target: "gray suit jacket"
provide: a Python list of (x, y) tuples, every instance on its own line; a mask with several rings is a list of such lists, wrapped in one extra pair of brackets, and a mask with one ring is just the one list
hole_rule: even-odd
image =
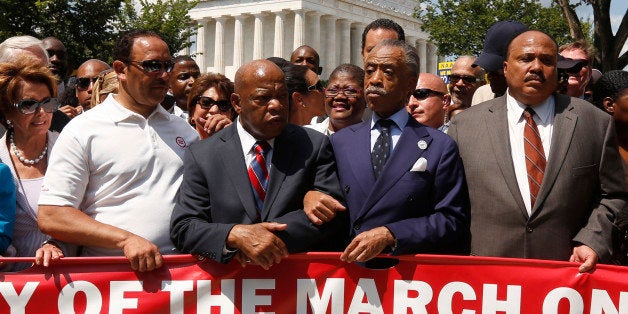
[(232, 227), (237, 224), (251, 224), (263, 221), (273, 221), (288, 224), (287, 230), (276, 233), (284, 241), (290, 253), (311, 250), (324, 250), (330, 247), (343, 248), (348, 223), (343, 213), (331, 221), (320, 226), (313, 225), (303, 211), (303, 197), (307, 191), (314, 189), (324, 192), (342, 201), (343, 196), (338, 179), (333, 153), (327, 136), (313, 130), (290, 125), (275, 139), (267, 192), (261, 215), (257, 211), (236, 127), (235, 123), (208, 139), (192, 144), (185, 153), (183, 179), (171, 221), (171, 238), (176, 247), (183, 252), (201, 255), (225, 263), (232, 257), (227, 254), (223, 255), (226, 239)]
[(473, 107), (456, 116), (452, 121), (448, 134), (458, 143), (465, 170), (471, 201), (471, 222), (472, 244), (471, 253), (475, 255), (566, 260), (570, 257), (574, 243), (582, 243), (592, 248), (603, 262), (609, 260), (612, 250), (613, 221), (618, 212), (624, 207), (626, 200), (621, 160), (619, 156), (612, 117), (584, 101), (562, 95), (556, 95), (555, 115), (550, 152), (545, 174), (537, 201), (532, 209), (532, 214), (528, 216), (516, 179), (511, 154), (507, 120), (506, 97), (503, 96)]

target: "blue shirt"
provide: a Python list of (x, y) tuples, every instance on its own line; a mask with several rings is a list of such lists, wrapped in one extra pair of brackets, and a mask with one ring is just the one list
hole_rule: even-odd
[(15, 185), (12, 174), (8, 166), (4, 163), (0, 163), (0, 254), (4, 255), (12, 240), (13, 234), (16, 211), (16, 194)]

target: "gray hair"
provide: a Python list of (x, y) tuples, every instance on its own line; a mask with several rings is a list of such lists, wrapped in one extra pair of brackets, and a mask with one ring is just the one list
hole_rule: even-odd
[(8, 38), (4, 42), (0, 43), (0, 62), (9, 62), (15, 59), (20, 54), (19, 50), (29, 50), (29, 48), (39, 48), (43, 53), (46, 57), (46, 65), (49, 61), (49, 57), (43, 45), (42, 41), (32, 36), (24, 35), (26, 36), (16, 36)]
[(401, 47), (404, 51), (404, 63), (406, 64), (407, 68), (411, 75), (418, 77), (420, 70), (420, 59), (417, 50), (412, 46), (406, 42), (402, 40), (389, 39), (385, 39), (376, 45), (376, 47)]

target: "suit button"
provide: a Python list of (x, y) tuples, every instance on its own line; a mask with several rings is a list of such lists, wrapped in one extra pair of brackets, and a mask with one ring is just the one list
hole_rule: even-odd
[(414, 197), (413, 196), (409, 196), (407, 199), (407, 203), (408, 202), (410, 203), (414, 201)]
[(354, 230), (356, 230), (356, 231), (360, 229), (361, 228), (361, 224), (360, 223), (356, 223), (355, 225), (354, 223)]
[(531, 227), (527, 227), (526, 230), (527, 233), (532, 233), (533, 232), (533, 228)]
[(348, 185), (347, 184), (344, 188), (345, 193), (349, 193), (350, 189), (350, 186)]

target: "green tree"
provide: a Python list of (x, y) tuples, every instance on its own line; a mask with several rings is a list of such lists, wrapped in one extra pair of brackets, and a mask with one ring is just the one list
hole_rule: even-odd
[(117, 28), (121, 31), (125, 31), (133, 29), (148, 29), (156, 32), (164, 39), (173, 55), (183, 49), (191, 46), (190, 37), (195, 34), (198, 27), (192, 20), (188, 14), (190, 10), (198, 4), (197, 0), (190, 1), (186, 0), (159, 0), (152, 2), (145, 0), (140, 0), (141, 12), (138, 14), (133, 0), (125, 0), (116, 23)]
[(122, 0), (79, 0), (75, 1), (59, 0), (0, 0), (0, 41), (12, 36), (21, 35), (30, 35), (40, 38), (51, 36), (59, 38), (65, 45), (68, 51), (70, 66), (75, 67), (87, 59), (96, 58), (107, 61), (111, 53), (112, 43), (116, 33), (112, 25)]
[(569, 21), (570, 30), (574, 40), (583, 38), (583, 34), (587, 34), (587, 27), (582, 22), (578, 20), (575, 9), (578, 5), (587, 4), (592, 6), (594, 19), (593, 24), (593, 44), (598, 50), (598, 54), (595, 59), (595, 65), (604, 72), (617, 69), (622, 69), (628, 65), (628, 52), (620, 53), (628, 37), (628, 8), (622, 19), (617, 32), (613, 34), (610, 15), (610, 6), (611, 0), (582, 0), (578, 3), (574, 4), (570, 4), (568, 0), (554, 0), (562, 9), (564, 17)]
[(438, 47), (438, 54), (448, 56), (477, 55), (482, 51), (485, 34), (492, 24), (498, 21), (509, 20), (518, 20), (532, 29), (542, 30), (555, 38), (559, 45), (570, 40), (569, 29), (559, 6), (543, 7), (538, 0), (519, 0), (515, 1), (503, 0), (419, 0), (419, 6), (415, 11), (415, 16), (423, 22), (422, 29), (430, 34), (430, 40)]

